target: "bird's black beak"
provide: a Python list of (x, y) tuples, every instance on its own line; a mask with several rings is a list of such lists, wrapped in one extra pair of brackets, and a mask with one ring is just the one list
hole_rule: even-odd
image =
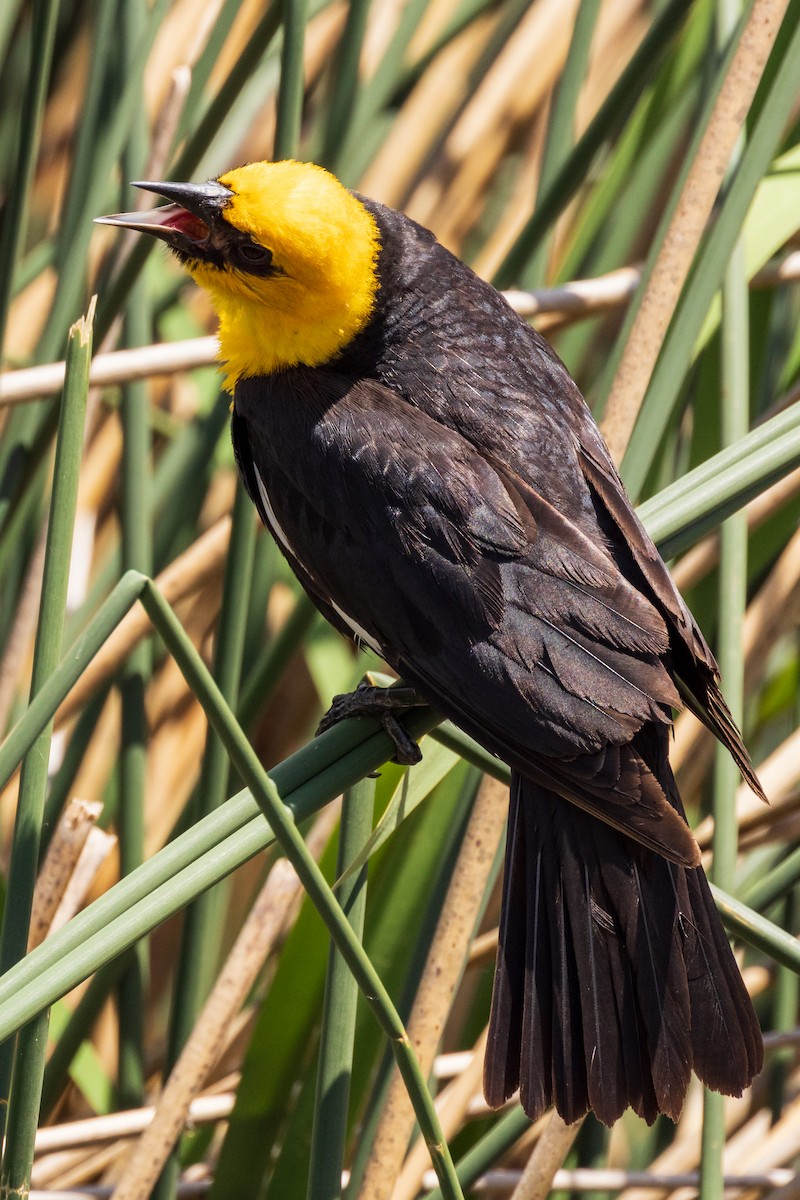
[(191, 257), (207, 242), (213, 226), (233, 195), (232, 191), (217, 181), (210, 181), (200, 184), (161, 182), (136, 182), (132, 185), (167, 198), (171, 203), (153, 210), (117, 214), (96, 218), (97, 222), (139, 231), (153, 235), (166, 242), (180, 254)]

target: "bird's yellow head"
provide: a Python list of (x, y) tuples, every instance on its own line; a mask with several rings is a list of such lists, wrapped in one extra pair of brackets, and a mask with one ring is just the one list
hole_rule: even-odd
[(285, 161), (250, 163), (204, 185), (147, 183), (138, 185), (171, 199), (173, 203), (148, 213), (124, 214), (105, 220), (155, 234), (167, 242), (196, 281), (209, 293), (220, 321), (221, 356), (227, 367), (226, 385), (232, 390), (239, 378), (261, 375), (299, 364), (318, 365), (332, 359), (365, 327), (372, 313), (378, 289), (377, 258), (380, 244), (377, 226), (369, 210), (331, 174), (314, 164)]

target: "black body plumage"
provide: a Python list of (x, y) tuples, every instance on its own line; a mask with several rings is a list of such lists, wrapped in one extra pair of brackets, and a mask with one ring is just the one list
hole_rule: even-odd
[(738, 1095), (762, 1066), (759, 1027), (702, 874), (666, 755), (673, 709), (684, 695), (731, 751), (750, 782), (759, 787), (720, 693), (713, 657), (630, 505), (599, 433), (573, 381), (548, 345), (512, 312), (501, 296), (410, 220), (365, 199), (381, 233), (378, 304), (368, 325), (335, 360), (321, 367), (298, 367), (239, 381), (234, 396), (233, 435), (237, 460), (248, 491), (310, 595), (334, 625), (371, 643), (419, 694), (513, 767), (501, 932), (485, 1076), (487, 1099), (498, 1105), (520, 1085), (524, 1108), (534, 1118), (553, 1103), (569, 1122), (590, 1108), (608, 1124), (629, 1105), (651, 1122), (659, 1111), (678, 1117), (692, 1067), (713, 1088)]

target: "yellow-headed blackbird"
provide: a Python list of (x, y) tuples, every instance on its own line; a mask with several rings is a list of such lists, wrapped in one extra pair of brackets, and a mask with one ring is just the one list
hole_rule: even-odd
[(715, 659), (631, 506), (588, 408), (558, 357), (498, 294), (411, 219), (346, 189), (322, 168), (290, 161), (248, 164), (206, 184), (140, 183), (171, 202), (166, 207), (110, 219), (162, 238), (213, 300), (233, 404), (232, 433), (238, 466), (253, 502), (314, 603), (337, 628), (374, 648), (418, 694), (513, 768), (503, 903), (484, 1083), (489, 1104), (499, 1105), (520, 1086), (522, 1105), (533, 1119), (553, 1104), (568, 1123), (590, 1109), (609, 1125), (629, 1106), (651, 1123), (659, 1112), (678, 1118), (692, 1070), (711, 1088), (737, 1096), (763, 1065), (760, 1030), (712, 900), (668, 761), (672, 711), (685, 699), (731, 752), (751, 787), (761, 790), (719, 689)]

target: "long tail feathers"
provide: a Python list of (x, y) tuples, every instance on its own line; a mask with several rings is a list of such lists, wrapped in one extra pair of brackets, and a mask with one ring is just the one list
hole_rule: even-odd
[(498, 1106), (519, 1087), (524, 1110), (534, 1119), (554, 1104), (567, 1123), (591, 1110), (609, 1126), (630, 1106), (651, 1124), (660, 1111), (675, 1119), (680, 1115), (692, 1068), (713, 1089), (738, 1096), (762, 1067), (763, 1049), (759, 1027), (701, 869), (687, 869), (671, 864), (529, 780), (513, 776), (499, 947), (484, 1078), (487, 1102)]

